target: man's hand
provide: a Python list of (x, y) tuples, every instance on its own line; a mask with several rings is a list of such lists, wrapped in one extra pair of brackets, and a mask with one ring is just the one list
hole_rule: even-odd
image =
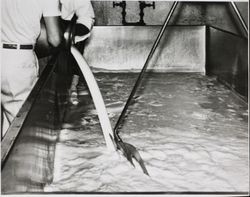
[(75, 36), (84, 36), (84, 35), (89, 33), (90, 31), (89, 30), (85, 25), (77, 23), (76, 25)]
[(75, 43), (82, 41), (86, 39), (90, 36), (90, 32), (88, 28), (84, 25), (82, 24), (78, 24), (77, 22), (75, 32)]

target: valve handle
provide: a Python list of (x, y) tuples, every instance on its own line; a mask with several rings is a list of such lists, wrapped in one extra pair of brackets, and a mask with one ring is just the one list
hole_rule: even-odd
[(153, 9), (155, 9), (155, 2), (153, 2), (152, 5)]

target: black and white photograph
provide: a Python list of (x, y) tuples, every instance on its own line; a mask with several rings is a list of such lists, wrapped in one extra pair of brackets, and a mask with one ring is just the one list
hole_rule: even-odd
[(146, 1), (128, 0), (124, 1), (96, 0), (1, 0), (1, 152), (1, 195), (44, 195), (48, 196), (91, 195), (109, 196), (116, 195), (142, 196), (146, 195), (177, 196), (249, 196), (249, 191), (249, 58), (249, 0), (222, 1), (188, 0), (179, 1), (165, 0)]

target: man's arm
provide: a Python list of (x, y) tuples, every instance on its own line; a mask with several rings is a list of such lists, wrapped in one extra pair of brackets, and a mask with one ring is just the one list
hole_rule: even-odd
[[(59, 48), (58, 46), (60, 45), (62, 38), (62, 34), (61, 29), (59, 23), (59, 17), (44, 17), (41, 21), (41, 31), (39, 36), (37, 40), (36, 48), (35, 49), (36, 52), (38, 57), (40, 58), (48, 56), (56, 52)], [(48, 19), (49, 18), (54, 18), (54, 20)], [(46, 22), (47, 20), (47, 24)]]
[(57, 47), (61, 43), (62, 37), (62, 33), (60, 29), (59, 21), (59, 17), (53, 16), (55, 17), (44, 17), (44, 20), (46, 29), (47, 39), (48, 43), (52, 45), (53, 47)]

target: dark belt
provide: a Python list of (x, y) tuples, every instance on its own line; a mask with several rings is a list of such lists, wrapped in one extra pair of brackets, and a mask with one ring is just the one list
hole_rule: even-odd
[(31, 50), (35, 47), (32, 45), (24, 45), (12, 44), (8, 44), (4, 43), (3, 46), (3, 48), (10, 49), (20, 49)]

